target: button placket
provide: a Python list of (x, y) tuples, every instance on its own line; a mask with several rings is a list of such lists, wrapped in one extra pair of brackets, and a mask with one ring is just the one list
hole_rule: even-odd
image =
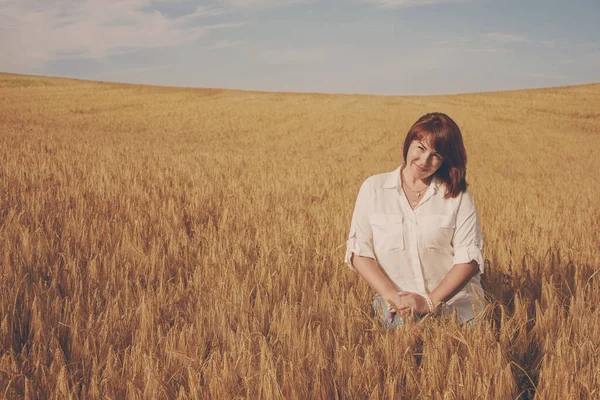
[(419, 226), (418, 221), (418, 217), (417, 215), (419, 210), (416, 209), (414, 213), (414, 234), (413, 241), (414, 245), (411, 249), (411, 251), (414, 251), (415, 263), (414, 270), (415, 268), (415, 276), (421, 277), (421, 284), (425, 293), (427, 292), (427, 288), (426, 281), (423, 270), (420, 263), (420, 258), (418, 252), (419, 245), (417, 239), (418, 228)]
[(419, 210), (419, 206), (414, 209), (411, 208), (405, 195), (398, 193), (401, 203), (405, 210), (407, 224), (406, 225), (409, 231), (410, 243), (410, 247), (409, 251), (410, 257), (410, 265), (413, 271), (413, 276), (420, 279), (420, 285), (426, 292), (425, 278), (421, 267), (420, 258), (418, 252), (418, 244), (417, 239), (418, 227), (417, 214)]

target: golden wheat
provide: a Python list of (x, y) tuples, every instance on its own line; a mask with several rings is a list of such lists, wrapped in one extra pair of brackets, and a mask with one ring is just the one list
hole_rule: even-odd
[[(600, 247), (600, 174), (600, 112), (600, 85), (451, 96), (395, 97), (289, 94), (151, 87), (0, 74), (0, 396), (11, 398), (495, 398), (591, 398), (600, 396)], [(401, 145), (409, 125), (427, 111), (447, 112), (462, 128), (469, 157), (468, 179), (481, 216), (486, 246), (485, 288), (494, 300), (479, 324), (470, 329), (449, 320), (428, 319), (391, 332), (383, 330), (370, 316), (370, 290), (341, 263), (354, 200), (361, 181), (371, 174), (392, 170), (401, 162)]]

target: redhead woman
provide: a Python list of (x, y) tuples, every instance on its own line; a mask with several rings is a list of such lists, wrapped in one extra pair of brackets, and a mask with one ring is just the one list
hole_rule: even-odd
[(483, 292), (479, 277), (483, 271), (482, 240), (479, 218), (472, 198), (467, 190), (466, 173), (467, 157), (459, 127), (450, 117), (441, 113), (430, 113), (419, 118), (410, 129), (404, 142), (403, 151), (404, 163), (392, 172), (375, 175), (366, 179), (360, 189), (353, 214), (346, 254), (346, 263), (362, 277), (374, 291), (373, 309), (383, 325), (388, 328), (401, 325), (408, 316), (415, 315), (422, 316), (438, 309), (445, 315), (456, 315), (460, 322), (469, 322), (484, 306)]

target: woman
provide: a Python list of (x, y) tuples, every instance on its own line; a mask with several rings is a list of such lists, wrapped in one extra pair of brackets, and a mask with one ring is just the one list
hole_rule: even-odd
[(410, 129), (404, 143), (403, 152), (404, 163), (394, 171), (369, 177), (361, 186), (356, 202), (347, 244), (346, 261), (351, 268), (359, 273), (376, 293), (372, 306), (385, 328), (403, 324), (403, 319), (413, 314), (422, 315), (433, 312), (440, 306), (442, 314), (451, 315), (455, 312), (460, 322), (468, 322), (483, 308), (484, 302), (479, 276), (483, 271), (482, 238), (479, 220), (472, 197), (467, 190), (466, 173), (467, 158), (460, 130), (451, 118), (441, 113), (431, 113), (420, 117)]

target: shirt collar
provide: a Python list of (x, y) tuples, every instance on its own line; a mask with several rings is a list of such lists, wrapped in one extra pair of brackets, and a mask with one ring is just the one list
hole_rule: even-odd
[[(400, 171), (403, 165), (403, 163), (393, 171), (389, 173), (384, 183), (383, 188), (388, 189), (398, 189), (400, 186)], [(432, 182), (435, 192), (437, 192), (441, 189), (442, 183), (437, 176), (434, 176)]]
[(384, 183), (383, 188), (388, 189), (395, 189), (399, 187), (400, 183), (400, 172), (402, 165), (398, 167), (393, 171), (389, 173)]

